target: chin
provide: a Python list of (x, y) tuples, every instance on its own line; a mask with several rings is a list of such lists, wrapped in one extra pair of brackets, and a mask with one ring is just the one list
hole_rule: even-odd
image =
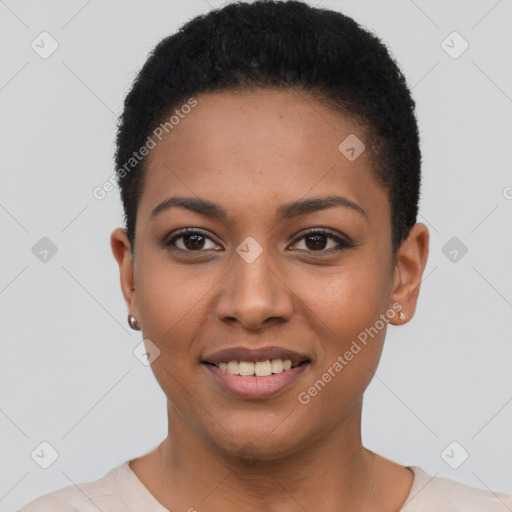
[(259, 461), (270, 461), (284, 458), (293, 454), (305, 447), (310, 441), (309, 435), (304, 428), (304, 423), (293, 425), (284, 425), (286, 416), (280, 420), (281, 424), (276, 425), (275, 421), (262, 421), (261, 414), (258, 414), (259, 419), (249, 419), (243, 423), (237, 423), (235, 428), (228, 431), (223, 430), (209, 433), (211, 442), (228, 455), (237, 457), (253, 464)]

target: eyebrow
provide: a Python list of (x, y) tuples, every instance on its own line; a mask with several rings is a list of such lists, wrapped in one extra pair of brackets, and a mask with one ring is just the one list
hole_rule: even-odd
[[(359, 213), (368, 220), (368, 216), (365, 210), (360, 206), (347, 198), (340, 196), (331, 195), (327, 196), (302, 199), (289, 203), (285, 204), (278, 208), (276, 215), (278, 221), (288, 219), (334, 207), (339, 206), (351, 209)], [(228, 213), (226, 209), (210, 201), (203, 199), (178, 196), (166, 199), (157, 205), (153, 210), (150, 216), (150, 220), (173, 207), (180, 207), (211, 218), (220, 219), (224, 219), (228, 217)]]

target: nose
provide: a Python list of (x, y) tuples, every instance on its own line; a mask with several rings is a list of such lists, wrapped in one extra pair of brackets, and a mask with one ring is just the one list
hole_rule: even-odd
[(257, 259), (249, 263), (237, 254), (234, 257), (233, 268), (225, 277), (216, 305), (216, 315), (222, 321), (232, 323), (239, 323), (248, 330), (258, 330), (269, 326), (274, 323), (286, 322), (290, 319), (294, 309), (291, 291), (284, 279), (282, 273), (275, 269), (268, 255), (268, 251), (264, 251)]

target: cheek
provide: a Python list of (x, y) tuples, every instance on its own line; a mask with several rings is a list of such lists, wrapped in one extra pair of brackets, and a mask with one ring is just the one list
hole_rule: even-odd
[[(144, 267), (141, 271), (138, 287), (136, 283), (138, 308), (142, 322), (144, 338), (150, 339), (160, 350), (159, 356), (151, 365), (155, 378), (168, 398), (180, 401), (183, 395), (196, 393), (197, 379), (191, 377), (197, 372), (200, 334), (206, 320), (210, 297), (209, 293), (214, 287), (216, 281), (211, 272), (199, 271), (197, 266), (190, 265), (190, 268), (174, 264), (160, 256), (146, 257)], [(190, 399), (185, 396), (180, 408), (186, 408)]]
[(180, 341), (187, 341), (189, 349), (194, 341), (194, 333), (206, 319), (204, 309), (208, 307), (211, 295), (220, 276), (206, 265), (181, 265), (172, 261), (164, 251), (154, 250), (152, 254), (148, 254), (143, 258), (136, 285), (138, 309), (145, 328), (144, 334), (148, 337), (152, 336), (165, 345), (176, 345), (175, 349), (179, 349)]
[(362, 257), (359, 263), (337, 269), (321, 280), (316, 279), (316, 286), (313, 280), (305, 279), (301, 285), (301, 289), (308, 306), (308, 322), (313, 326), (318, 340), (317, 364), (314, 372), (308, 382), (308, 389), (302, 389), (306, 394), (303, 401), (317, 404), (322, 409), (326, 402), (335, 403), (338, 411), (347, 410), (351, 404), (357, 401), (371, 380), (377, 367), (382, 351), (388, 321), (382, 319), (381, 314), (385, 314), (388, 309), (387, 282), (388, 277), (378, 265), (365, 265)]
[(385, 312), (388, 307), (389, 295), (389, 277), (378, 263), (366, 263), (364, 254), (341, 266), (331, 269), (327, 273), (325, 268), (319, 273), (301, 276), (294, 287), (307, 304), (310, 317), (325, 336), (319, 341), (328, 341), (328, 345), (323, 348), (340, 351), (363, 330), (373, 325), (381, 313)]

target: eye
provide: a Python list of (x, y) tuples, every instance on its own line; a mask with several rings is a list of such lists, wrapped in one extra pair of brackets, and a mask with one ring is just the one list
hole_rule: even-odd
[[(340, 237), (333, 231), (323, 228), (316, 228), (304, 234), (295, 240), (292, 245), (303, 243), (305, 248), (298, 249), (308, 252), (315, 252), (328, 253), (354, 247), (353, 243)], [(164, 247), (173, 247), (184, 252), (204, 252), (208, 250), (222, 250), (221, 246), (217, 244), (214, 240), (201, 230), (196, 228), (185, 228), (167, 237), (163, 242)]]
[[(182, 251), (187, 252), (205, 252), (201, 250), (219, 250), (220, 246), (211, 238), (208, 236), (201, 230), (193, 228), (185, 228), (175, 233), (174, 233), (172, 238), (166, 239), (162, 242), (165, 247), (173, 246)], [(210, 242), (210, 247), (208, 247), (208, 242)]]
[[(319, 252), (328, 253), (354, 247), (354, 244), (336, 235), (336, 233), (325, 228), (316, 228), (306, 233), (295, 241), (293, 245), (303, 242), (305, 248), (299, 248), (299, 250), (305, 250), (308, 252)], [(328, 242), (331, 242), (331, 246), (328, 248)]]

